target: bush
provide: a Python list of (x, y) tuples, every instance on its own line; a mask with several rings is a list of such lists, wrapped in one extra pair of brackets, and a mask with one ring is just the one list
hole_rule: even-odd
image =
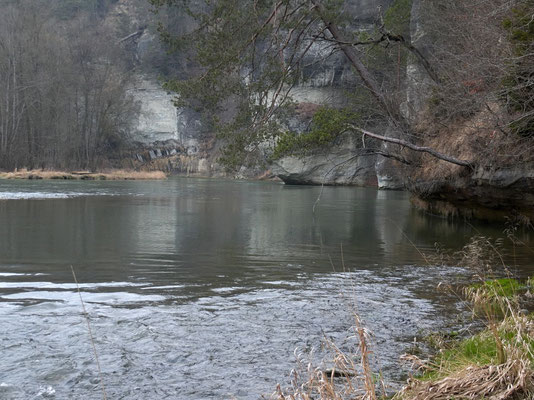
[(322, 107), (312, 116), (311, 126), (310, 130), (300, 134), (295, 132), (289, 131), (281, 135), (276, 144), (272, 157), (274, 159), (278, 159), (284, 156), (291, 155), (304, 155), (311, 151), (326, 147), (332, 144), (336, 138), (346, 131), (347, 124), (354, 123), (359, 120), (359, 114), (347, 108), (342, 109), (338, 109), (326, 107)]

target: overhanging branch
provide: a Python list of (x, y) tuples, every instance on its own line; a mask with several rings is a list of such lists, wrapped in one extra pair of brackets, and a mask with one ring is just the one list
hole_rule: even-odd
[(438, 159), (454, 164), (472, 169), (474, 166), (473, 162), (459, 159), (439, 152), (434, 149), (427, 147), (418, 146), (404, 140), (385, 136), (370, 132), (361, 128), (351, 124), (349, 125), (352, 130), (357, 131), (361, 133), (365, 136), (368, 136), (382, 141), (399, 145), (408, 148), (413, 151), (427, 153)]

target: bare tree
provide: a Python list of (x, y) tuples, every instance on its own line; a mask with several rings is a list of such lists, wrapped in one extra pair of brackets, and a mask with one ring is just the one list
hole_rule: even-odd
[(112, 36), (87, 16), (82, 16), (69, 20), (58, 20), (53, 13), (54, 9), (35, 2), (25, 0), (0, 7), (0, 80), (3, 84), (0, 88), (0, 168), (29, 167), (74, 167), (95, 168), (104, 158), (114, 153), (127, 138), (132, 114), (136, 112), (135, 104), (127, 92), (130, 75), (122, 64), (121, 50)]

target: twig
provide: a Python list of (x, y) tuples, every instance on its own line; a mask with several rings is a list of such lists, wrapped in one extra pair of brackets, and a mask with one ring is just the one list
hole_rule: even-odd
[(107, 396), (104, 384), (102, 377), (102, 373), (99, 360), (98, 355), (96, 348), (88, 315), (81, 293), (74, 269), (71, 264), (71, 269), (72, 273), (77, 289), (80, 299), (89, 334), (94, 354), (97, 366), (102, 394), (104, 400), (107, 400)]
[(315, 210), (317, 205), (319, 204), (322, 194), (324, 190), (325, 183), (324, 183), (329, 174), (337, 168), (351, 161), (360, 156), (360, 154), (359, 154), (352, 156), (348, 159), (336, 164), (324, 174), (323, 181), (321, 185), (321, 190), (314, 204), (312, 209), (312, 213), (315, 214)]
[(399, 231), (409, 242), (415, 249), (424, 260), (427, 265), (428, 266), (432, 265), (431, 264), (428, 259), (425, 255), (410, 238), (404, 231), (395, 221), (390, 218), (386, 218), (389, 222), (393, 224)]

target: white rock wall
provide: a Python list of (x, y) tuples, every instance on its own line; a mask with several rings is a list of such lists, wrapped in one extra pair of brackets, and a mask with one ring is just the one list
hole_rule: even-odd
[(162, 89), (158, 82), (144, 78), (140, 78), (135, 87), (131, 89), (134, 97), (138, 103), (140, 108), (140, 112), (134, 134), (134, 140), (148, 144), (157, 141), (164, 141), (172, 139), (179, 140), (178, 125), (178, 118), (177, 111), (172, 101), (173, 96)]

